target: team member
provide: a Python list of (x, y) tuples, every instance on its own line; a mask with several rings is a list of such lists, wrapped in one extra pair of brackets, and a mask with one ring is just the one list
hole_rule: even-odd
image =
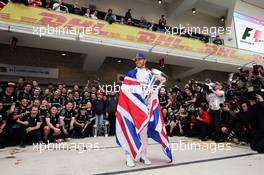
[(0, 149), (5, 147), (6, 143), (7, 129), (7, 124), (6, 126), (7, 120), (6, 111), (4, 111), (3, 107), (3, 103), (4, 102), (0, 101)]
[(73, 109), (73, 103), (71, 102), (69, 102), (67, 103), (65, 108), (61, 110), (60, 115), (60, 122), (62, 126), (62, 134), (65, 140), (67, 141), (69, 137), (70, 137), (74, 128), (74, 122), (76, 113), (75, 112)]
[(23, 136), (23, 132), (20, 130), (23, 130), (23, 126), (24, 127), (28, 124), (26, 121), (26, 115), (30, 113), (29, 103), (28, 99), (27, 99), (23, 97), (20, 101), (19, 104), (20, 102), (19, 106), (16, 107), (13, 114), (12, 119), (11, 117), (9, 121), (10, 127), (10, 144), (13, 145), (20, 144), (21, 148), (25, 146), (24, 140), (25, 141), (25, 133)]
[(41, 124), (40, 119), (38, 113), (38, 108), (33, 106), (29, 113), (28, 112), (18, 115), (16, 120), (18, 124), (20, 124), (19, 130), (20, 138), (20, 145), (21, 147), (25, 147), (27, 142), (28, 143), (30, 144), (39, 142), (41, 138), (40, 127)]
[(87, 131), (88, 127), (87, 129), (89, 122), (88, 124), (88, 119), (86, 107), (84, 106), (82, 106), (79, 110), (77, 116), (76, 114), (74, 125), (74, 134), (75, 132), (74, 136), (78, 138), (83, 138), (87, 136)]
[(25, 132), (26, 130), (26, 142), (30, 144), (39, 142), (41, 139), (41, 134), (40, 130), (41, 122), (38, 113), (38, 108), (33, 106), (29, 114), (26, 115), (28, 125), (27, 126)]
[(6, 89), (2, 92), (0, 94), (0, 101), (4, 102), (3, 103), (3, 110), (7, 112), (8, 115), (13, 113), (14, 111), (17, 99), (15, 94), (14, 91), (15, 84), (11, 82), (10, 81), (7, 85)]
[(45, 120), (46, 126), (44, 126), (43, 130), (44, 130), (43, 134), (44, 140), (44, 142), (48, 142), (46, 141), (50, 138), (52, 141), (55, 137), (56, 138), (60, 139), (61, 137), (61, 132), (60, 128), (63, 126), (60, 124), (60, 120), (57, 107), (56, 106), (52, 106), (50, 109), (50, 114), (46, 116)]
[(87, 110), (88, 123), (87, 130), (87, 136), (92, 137), (90, 136), (94, 136), (95, 133), (93, 133), (93, 128), (95, 124), (95, 116), (94, 112), (92, 108), (92, 104), (91, 102), (87, 102), (86, 106)]
[(99, 92), (97, 96), (97, 99), (93, 100), (92, 103), (96, 119), (95, 117), (95, 125), (96, 123), (95, 128), (95, 132), (94, 136), (96, 137), (98, 134), (101, 135), (103, 134), (103, 123), (104, 115), (106, 111), (106, 103), (103, 99), (103, 93)]

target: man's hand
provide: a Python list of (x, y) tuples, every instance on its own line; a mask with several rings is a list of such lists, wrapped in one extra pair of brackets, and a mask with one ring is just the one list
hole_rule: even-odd
[(30, 127), (26, 129), (27, 134), (28, 133), (32, 131), (32, 128)]
[(234, 111), (236, 114), (240, 112), (240, 110), (239, 109), (235, 109)]
[(182, 129), (180, 129), (180, 133), (183, 134), (184, 134), (184, 133)]
[(195, 118), (198, 120), (203, 120), (199, 117)]
[(27, 126), (28, 124), (29, 126), (29, 122), (27, 121), (23, 121), (25, 122), (21, 122), (22, 124)]
[(60, 134), (61, 133), (60, 129), (56, 128), (54, 130), (55, 135), (56, 134)]
[(263, 102), (264, 101), (262, 96), (258, 94), (257, 93), (256, 97), (259, 102)]

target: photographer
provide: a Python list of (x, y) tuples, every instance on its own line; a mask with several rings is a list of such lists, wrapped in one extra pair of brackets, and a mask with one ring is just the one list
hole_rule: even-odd
[(112, 9), (109, 9), (104, 19), (104, 20), (109, 22), (109, 24), (111, 24), (115, 22), (116, 22), (116, 17), (113, 13)]
[(255, 122), (256, 122), (256, 126), (252, 133), (253, 139), (252, 137), (251, 145), (250, 145), (252, 149), (259, 152), (260, 153), (264, 153), (264, 116), (264, 103), (263, 96), (262, 96), (258, 94), (256, 96), (258, 102), (257, 105), (257, 114)]
[(192, 119), (192, 127), (191, 136), (195, 136), (198, 135), (198, 138), (202, 140), (202, 141), (206, 141), (208, 139), (209, 131), (210, 121), (210, 117), (209, 113), (206, 108), (207, 108), (205, 104), (204, 106), (196, 108), (193, 105), (192, 110), (190, 115)]
[(221, 108), (221, 131), (225, 140), (232, 141), (233, 141), (233, 137), (235, 133), (234, 132), (232, 127), (233, 119), (234, 117), (235, 119), (236, 115), (233, 111), (230, 110), (230, 104), (227, 102), (226, 102), (220, 106)]
[(254, 65), (253, 68), (253, 75), (255, 76), (257, 84), (262, 89), (264, 89), (264, 70), (263, 66), (259, 65)]
[(220, 116), (220, 104), (225, 102), (225, 92), (221, 89), (223, 89), (223, 85), (221, 83), (217, 82), (216, 83), (214, 89), (212, 89), (210, 93), (206, 92), (206, 98), (209, 104), (209, 112), (211, 119), (211, 127), (213, 131), (213, 140), (217, 142), (221, 142), (223, 141), (221, 133)]

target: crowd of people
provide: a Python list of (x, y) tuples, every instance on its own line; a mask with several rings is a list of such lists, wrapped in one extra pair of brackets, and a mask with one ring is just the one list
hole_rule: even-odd
[[(0, 143), (1, 147), (8, 145), (15, 145), (19, 144), (23, 147), (27, 144), (41, 141), (45, 142), (50, 141), (55, 141), (59, 142), (63, 140), (67, 141), (69, 137), (78, 138), (102, 136), (115, 135), (115, 115), (118, 99), (118, 93), (112, 92), (106, 95), (104, 90), (100, 89), (95, 85), (92, 86), (88, 84), (81, 89), (77, 84), (72, 87), (68, 87), (64, 84), (60, 84), (56, 86), (49, 84), (47, 88), (41, 89), (36, 81), (27, 84), (24, 78), (19, 78), (17, 84), (9, 82), (5, 85), (1, 86), (0, 101)], [(161, 88), (159, 94), (159, 99), (163, 117), (167, 133), (170, 137), (177, 136), (196, 137), (204, 141), (210, 139), (219, 142), (250, 143), (252, 149), (260, 152), (264, 152), (264, 70), (262, 66), (255, 65), (252, 70), (242, 70), (231, 77), (227, 83), (217, 82), (212, 82), (208, 79), (203, 82), (192, 80), (181, 89), (177, 86), (170, 88)]]
[(252, 149), (260, 152), (264, 152), (264, 77), (264, 71), (263, 66), (258, 65), (254, 65), (253, 70), (243, 70), (230, 77), (235, 77), (235, 79), (231, 78), (227, 83), (216, 82), (212, 82), (208, 79), (203, 82), (199, 82), (194, 80), (189, 81), (182, 90), (176, 86), (166, 91), (165, 89), (161, 89), (160, 94), (160, 104), (162, 108), (162, 112), (166, 126), (167, 134), (170, 136), (175, 136), (197, 137), (203, 141), (210, 139), (214, 140), (216, 142), (221, 142), (225, 141), (232, 142), (239, 144), (244, 143), (250, 143)]
[(109, 93), (107, 96), (95, 86), (90, 87), (86, 86), (81, 89), (76, 85), (72, 88), (67, 88), (65, 84), (61, 84), (55, 87), (50, 83), (46, 89), (41, 89), (36, 80), (31, 83), (26, 83), (25, 78), (20, 77), (17, 84), (9, 82), (5, 85), (1, 86), (0, 101), (0, 147), (3, 147), (7, 145), (19, 145), (23, 147), (27, 144), (43, 141), (45, 143), (49, 141), (52, 142), (60, 142), (64, 140), (67, 141), (69, 137), (78, 138), (114, 135), (115, 133), (115, 114), (117, 103), (117, 95), (113, 92)]
[[(140, 19), (136, 19), (132, 17), (132, 9), (128, 9), (124, 16), (116, 15), (114, 14), (112, 9), (108, 9), (107, 13), (88, 8), (81, 7), (78, 0), (75, 1), (73, 5), (64, 3), (64, 0), (52, 1), (54, 0), (10, 0), (10, 1), (17, 3), (22, 3), (26, 5), (30, 5), (38, 7), (41, 7), (59, 12), (66, 13), (70, 13), (83, 16), (94, 19), (100, 19), (109, 22), (109, 24), (116, 23), (132, 26), (143, 28), (153, 31), (162, 32), (170, 32), (185, 37), (191, 38), (198, 39), (206, 43), (211, 42), (217, 45), (223, 45), (223, 39), (219, 35), (215, 37), (211, 37), (207, 35), (197, 33), (193, 33), (184, 29), (181, 31), (174, 31), (167, 25), (167, 21), (165, 15), (161, 15), (161, 16), (157, 24), (153, 21), (149, 21), (142, 15)], [(0, 9), (4, 7), (9, 1), (9, 0), (4, 0), (0, 0)]]

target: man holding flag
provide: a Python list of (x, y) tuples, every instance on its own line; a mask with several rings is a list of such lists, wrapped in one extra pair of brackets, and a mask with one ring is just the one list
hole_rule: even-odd
[(124, 149), (126, 156), (126, 165), (130, 167), (134, 167), (135, 165), (134, 160), (139, 160), (146, 165), (151, 165), (151, 161), (147, 157), (147, 151), (148, 137), (153, 139), (162, 145), (162, 149), (168, 158), (170, 163), (172, 161), (172, 157), (168, 139), (166, 132), (164, 123), (158, 99), (158, 91), (153, 91), (152, 95), (147, 98), (144, 95), (146, 89), (152, 78), (151, 71), (145, 67), (146, 65), (146, 58), (144, 53), (140, 52), (135, 55), (133, 59), (137, 67), (130, 71), (129, 71), (122, 84), (118, 102), (116, 124), (116, 133), (117, 143)]

